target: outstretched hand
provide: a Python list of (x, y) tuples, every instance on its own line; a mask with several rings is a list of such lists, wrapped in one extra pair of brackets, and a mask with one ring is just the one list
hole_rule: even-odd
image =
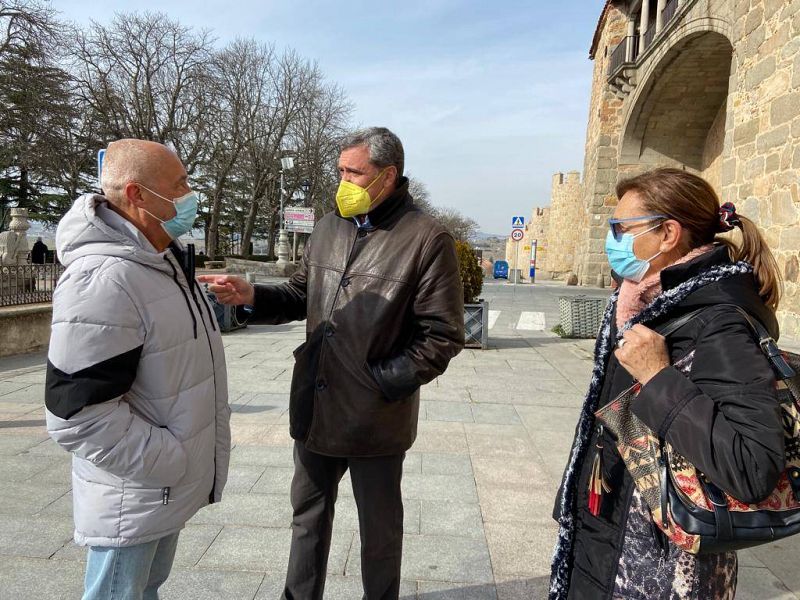
[(203, 283), (209, 284), (208, 290), (216, 295), (218, 301), (223, 304), (232, 305), (254, 305), (254, 287), (244, 279), (242, 277), (229, 275), (198, 275), (197, 280)]

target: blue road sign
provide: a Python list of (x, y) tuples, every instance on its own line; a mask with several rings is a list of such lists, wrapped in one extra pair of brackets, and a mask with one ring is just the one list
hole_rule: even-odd
[(525, 219), (521, 216), (516, 216), (512, 218), (512, 228), (516, 229), (519, 228), (523, 228)]

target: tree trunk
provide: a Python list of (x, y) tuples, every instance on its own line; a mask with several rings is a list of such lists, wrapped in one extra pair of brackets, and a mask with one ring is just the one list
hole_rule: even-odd
[(256, 198), (252, 198), (249, 211), (246, 219), (245, 226), (242, 238), (243, 256), (245, 253), (249, 254), (249, 249), (251, 240), (258, 211), (259, 203)]
[(267, 235), (267, 254), (270, 260), (275, 259), (276, 256), (274, 251), (275, 237), (275, 218), (274, 214), (270, 214)]
[(208, 256), (215, 261), (218, 255), (219, 241), (218, 237), (220, 205), (221, 204), (219, 196), (215, 191), (214, 197), (212, 201), (210, 223), (208, 229), (208, 235), (207, 250)]
[(22, 208), (30, 209), (29, 190), (29, 173), (27, 167), (23, 166), (20, 170), (19, 189), (19, 207)]

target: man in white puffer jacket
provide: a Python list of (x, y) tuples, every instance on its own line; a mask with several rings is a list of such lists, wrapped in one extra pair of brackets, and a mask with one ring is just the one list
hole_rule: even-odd
[(53, 318), (46, 383), (46, 421), (51, 438), (73, 454), (73, 497), (76, 544), (89, 546), (83, 600), (152, 599), (170, 573), (180, 529), (203, 505), (220, 500), (227, 476), (230, 447), (230, 419), (224, 351), (214, 314), (194, 277), (193, 247), (185, 248), (175, 240), (193, 227), (198, 200), (187, 184), (186, 171), (177, 156), (163, 145), (139, 140), (121, 140), (108, 145), (101, 178), (105, 195), (83, 195), (59, 223), (56, 238), (59, 259), (67, 267), (53, 295)]

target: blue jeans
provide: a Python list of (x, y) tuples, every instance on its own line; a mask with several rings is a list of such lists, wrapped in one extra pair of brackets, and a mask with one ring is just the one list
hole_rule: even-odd
[(90, 547), (88, 552), (85, 579), (85, 592), (82, 600), (158, 600), (158, 589), (167, 579), (171, 570), (176, 549), (179, 534), (177, 533), (147, 543), (125, 547)]

